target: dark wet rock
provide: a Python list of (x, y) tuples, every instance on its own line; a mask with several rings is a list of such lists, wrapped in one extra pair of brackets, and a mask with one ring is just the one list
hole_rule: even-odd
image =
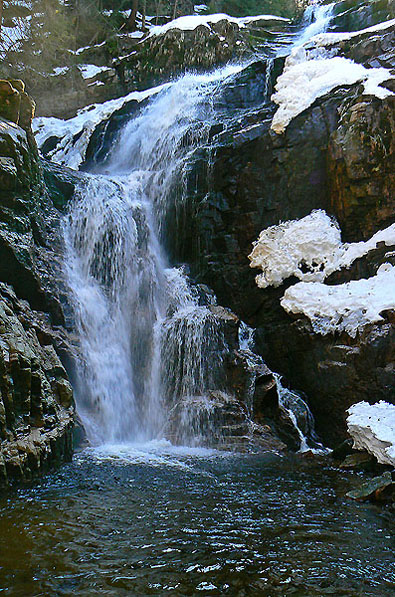
[(56, 250), (60, 241), (56, 240), (54, 232), (59, 216), (53, 208), (45, 187), (37, 150), (31, 130), (27, 132), (17, 125), (8, 121), (0, 120), (0, 146), (2, 175), (7, 183), (0, 189), (0, 280), (12, 284), (20, 297), (29, 300), (34, 309), (49, 310), (57, 323), (62, 322), (61, 308), (53, 290), (56, 276), (52, 273), (57, 266)]
[(330, 183), (329, 205), (330, 212), (336, 214), (342, 230), (344, 240), (348, 241), (365, 240), (378, 230), (386, 227), (392, 223), (395, 209), (394, 191), (395, 185), (395, 144), (393, 132), (395, 128), (395, 96), (383, 99), (361, 97), (343, 105), (339, 112), (339, 125), (331, 136), (328, 151), (328, 172)]
[(62, 212), (65, 211), (74, 194), (76, 187), (85, 180), (85, 176), (82, 174), (65, 166), (60, 166), (57, 164), (48, 160), (43, 160), (42, 162), (43, 172), (45, 184), (51, 200), (56, 209)]
[(347, 438), (347, 439), (343, 441), (337, 446), (333, 449), (331, 453), (331, 457), (335, 460), (342, 461), (348, 456), (357, 452), (353, 448), (353, 441), (351, 438)]
[(51, 328), (47, 315), (33, 312), (26, 302), (21, 302), (10, 287), (0, 283), (0, 485), (12, 480), (25, 481), (70, 458), (72, 453), (73, 393), (65, 370), (55, 350), (48, 332)]
[(339, 466), (340, 468), (348, 470), (366, 470), (374, 468), (376, 462), (374, 457), (370, 454), (366, 452), (359, 452), (352, 454), (348, 455), (344, 460)]
[(376, 25), (384, 21), (394, 18), (395, 10), (393, 0), (376, 0), (372, 2), (368, 0), (343, 0), (336, 3), (334, 7), (334, 17), (331, 22), (331, 28), (336, 31), (358, 31), (371, 26)]
[(170, 413), (170, 422), (168, 434), (173, 442), (182, 444), (189, 443), (192, 438), (196, 445), (202, 445), (226, 450), (233, 449), (244, 451), (257, 450), (261, 451), (280, 452), (284, 451), (286, 447), (277, 436), (271, 427), (267, 425), (263, 426), (252, 422), (245, 405), (236, 398), (222, 391), (212, 391), (206, 396), (189, 397), (177, 403)]
[(3, 484), (14, 479), (27, 480), (72, 456), (73, 395), (68, 376), (59, 356), (71, 363), (74, 341), (64, 327), (67, 304), (61, 265), (62, 243), (60, 228), (60, 209), (64, 209), (73, 192), (76, 176), (47, 165), (45, 179), (31, 127), (34, 104), (26, 95), (22, 81), (10, 81), (14, 90), (13, 99), (19, 94), (19, 112), (14, 114), (14, 122), (0, 118), (0, 175), (2, 182), (0, 193), (0, 382), (1, 389), (0, 408), (0, 474)]
[(380, 502), (388, 502), (393, 501), (395, 485), (394, 478), (393, 480), (394, 474), (388, 471), (382, 475), (374, 478), (364, 483), (358, 488), (347, 493), (347, 497), (359, 501), (363, 501), (368, 500)]

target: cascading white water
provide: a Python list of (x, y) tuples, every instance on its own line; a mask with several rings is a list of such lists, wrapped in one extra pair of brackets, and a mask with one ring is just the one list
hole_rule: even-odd
[(319, 441), (316, 435), (314, 425), (314, 418), (308, 406), (301, 396), (296, 392), (287, 388), (283, 385), (281, 375), (274, 373), (276, 384), (279, 407), (280, 406), (293, 425), (300, 441), (299, 453), (310, 451), (317, 453), (324, 453), (328, 451)]
[(306, 9), (304, 13), (301, 33), (296, 38), (294, 46), (300, 46), (307, 42), (314, 36), (326, 31), (332, 18), (333, 14), (334, 3), (326, 4), (319, 4), (316, 2), (312, 2)]
[(91, 176), (87, 185), (80, 188), (64, 227), (67, 278), (72, 291), (76, 326), (80, 338), (82, 361), (79, 366), (78, 407), (90, 440), (95, 443), (146, 440), (160, 435), (165, 421), (163, 405), (188, 396), (204, 395), (206, 391), (220, 387), (220, 373), (224, 341), (216, 319), (208, 307), (199, 305), (198, 297), (189, 284), (181, 269), (169, 269), (159, 239), (168, 204), (180, 199), (173, 195), (182, 186), (183, 170), (191, 154), (207, 137), (213, 115), (211, 100), (220, 82), (239, 71), (240, 67), (231, 66), (209, 75), (187, 75), (156, 96), (144, 110), (123, 129), (105, 165), (107, 175)]

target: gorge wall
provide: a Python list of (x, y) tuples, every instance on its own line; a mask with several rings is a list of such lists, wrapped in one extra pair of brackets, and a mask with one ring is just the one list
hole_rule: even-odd
[[(287, 34), (294, 43), (295, 26), (282, 19), (244, 25), (224, 19), (184, 31), (175, 27), (144, 38), (137, 48), (136, 36), (124, 40), (130, 54), (117, 58), (115, 71), (103, 70), (87, 80), (99, 94), (73, 89), (73, 101), (68, 102), (69, 95), (47, 97), (42, 90), (40, 115), (70, 117), (85, 103), (106, 100), (131, 92), (126, 98), (88, 108), (71, 120), (52, 119), (50, 134), (37, 132), (44, 158), (39, 156), (31, 127), (34, 108), (20, 80), (1, 80), (0, 139), (0, 335), (0, 482), (13, 478), (26, 479), (71, 456), (74, 407), (70, 379), (75, 359), (79, 359), (73, 311), (62, 265), (64, 249), (60, 225), (76, 186), (84, 182), (84, 174), (65, 168), (66, 155), (76, 154), (75, 168), (90, 170), (106, 162), (111, 145), (132, 115), (140, 115), (159, 90), (144, 92), (148, 85), (166, 84), (190, 67), (204, 70), (243, 56), (250, 61), (212, 100), (216, 117), (204, 144), (196, 148), (187, 165), (183, 200), (167, 211), (164, 240), (173, 264), (188, 264), (191, 277), (205, 294), (213, 289), (221, 306), (213, 309), (225, 332), (229, 349), (226, 358), (227, 387), (235, 394), (232, 402), (224, 392), (210, 396), (212, 408), (224, 417), (228, 432), (235, 445), (247, 429), (246, 398), (253, 404), (259, 439), (264, 449), (284, 449), (283, 440), (296, 450), (299, 445), (289, 422), (280, 419), (275, 376), (267, 366), (285, 376), (289, 385), (302, 393), (314, 414), (319, 435), (330, 446), (346, 437), (346, 408), (358, 401), (395, 401), (394, 340), (395, 315), (392, 308), (383, 312), (381, 321), (368, 324), (354, 336), (342, 331), (320, 335), (306, 316), (288, 314), (279, 303), (286, 290), (299, 280), (290, 276), (277, 287), (258, 288), (247, 258), (261, 230), (288, 220), (299, 220), (319, 208), (338, 220), (344, 242), (365, 241), (394, 222), (394, 94), (381, 97), (366, 91), (363, 81), (340, 83), (295, 116), (279, 135), (272, 127), (276, 105), (268, 99), (284, 67), (284, 57), (268, 50), (274, 36), (276, 45)], [(307, 50), (349, 60), (368, 69), (385, 68), (389, 74), (382, 87), (393, 92), (395, 26), (393, 20), (377, 30), (358, 31), (394, 17), (392, 1), (375, 3), (342, 1), (335, 8), (329, 37)], [(328, 277), (326, 283), (333, 286), (374, 276), (384, 263), (394, 264), (394, 247), (383, 242)], [(254, 365), (238, 344), (240, 319), (256, 329), (254, 350), (260, 355)], [(80, 53), (97, 68), (113, 69), (113, 56), (93, 46)], [(171, 420), (169, 435), (181, 442), (183, 433)], [(341, 31), (354, 31), (354, 36), (335, 37)], [(71, 76), (62, 72), (60, 86)]]
[(72, 387), (58, 354), (71, 352), (61, 303), (62, 287), (59, 264), (61, 242), (57, 229), (60, 216), (46, 187), (31, 124), (35, 105), (26, 93), (22, 82), (2, 80), (0, 84), (1, 101), (0, 108), (0, 172), (1, 180), (0, 203), (0, 456), (0, 483), (5, 484), (10, 479), (27, 480), (72, 456), (72, 433), (74, 412)]
[[(283, 221), (302, 218), (315, 209), (324, 209), (339, 222), (344, 242), (365, 241), (379, 230), (392, 224), (395, 206), (394, 201), (394, 95), (382, 99), (365, 93), (360, 84), (338, 86), (292, 120), (283, 134), (277, 135), (271, 128), (273, 108), (257, 109), (235, 122), (223, 133), (217, 134), (217, 146), (203, 153), (190, 180), (191, 194), (184, 222), (192, 225), (194, 233), (181, 241), (176, 254), (193, 264), (193, 275), (214, 288), (220, 300), (257, 329), (256, 340), (259, 351), (271, 367), (283, 373), (298, 389), (307, 393), (316, 419), (318, 432), (331, 445), (346, 435), (345, 408), (359, 400), (374, 402), (380, 399), (394, 401), (394, 312), (386, 312), (379, 324), (369, 325), (354, 338), (340, 332), (324, 336), (314, 332), (307, 318), (291, 316), (285, 313), (279, 302), (285, 291), (296, 280), (288, 279), (281, 287), (262, 290), (255, 286), (255, 273), (246, 266), (245, 258), (261, 230)], [(336, 52), (368, 67), (380, 65), (388, 69), (387, 89), (393, 89), (394, 56), (389, 49), (394, 43), (394, 23), (381, 31), (364, 33), (337, 43)], [(334, 273), (328, 280), (328, 284), (337, 284), (374, 275), (383, 262), (393, 263), (393, 247), (385, 246), (369, 252), (349, 269)]]

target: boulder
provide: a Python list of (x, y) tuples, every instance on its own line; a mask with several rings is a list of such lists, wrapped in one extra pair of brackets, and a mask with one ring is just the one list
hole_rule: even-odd
[(374, 478), (364, 483), (358, 488), (347, 493), (347, 497), (359, 501), (371, 500), (372, 501), (384, 502), (393, 501), (394, 491), (395, 484), (391, 472), (386, 472), (382, 475)]
[(395, 467), (395, 405), (382, 401), (372, 405), (365, 402), (360, 402), (351, 406), (348, 410), (349, 415), (347, 419), (348, 432), (352, 436), (355, 449), (363, 449), (375, 457), (380, 464), (385, 464)]

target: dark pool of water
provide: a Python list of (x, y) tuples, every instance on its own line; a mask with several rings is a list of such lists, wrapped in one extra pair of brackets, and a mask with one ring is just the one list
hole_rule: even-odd
[(88, 596), (203, 595), (264, 596), (290, 595), (309, 597), (329, 595), (361, 597), (372, 596), (386, 597), (395, 594), (394, 543), (394, 521), (390, 511), (370, 504), (359, 504), (345, 498), (344, 493), (362, 481), (359, 476), (332, 469), (330, 461), (299, 456), (283, 458), (268, 456), (199, 457), (185, 455), (99, 460), (83, 453), (71, 464), (45, 479), (36, 488), (15, 490), (0, 498), (0, 594), (17, 596)]

